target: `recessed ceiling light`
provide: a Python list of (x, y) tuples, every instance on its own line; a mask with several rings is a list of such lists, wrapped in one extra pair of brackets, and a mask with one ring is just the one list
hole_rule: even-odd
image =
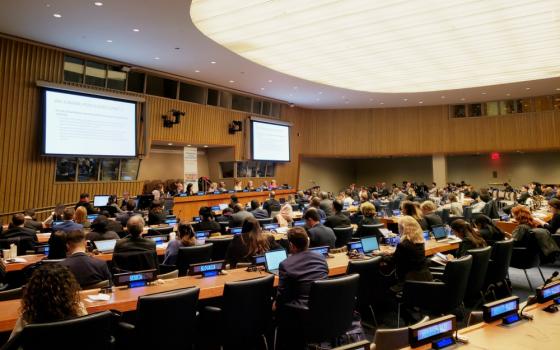
[(61, 18), (62, 16), (62, 15), (58, 13), (54, 13), (56, 14), (53, 14), (53, 17), (57, 18)]
[(420, 101), (417, 103), (422, 104), (423, 104), (423, 101)]
[(445, 99), (447, 97), (443, 95), (442, 94), (441, 99)]
[(262, 91), (266, 89), (263, 87), (261, 87), (260, 90), (262, 90)]
[(195, 73), (199, 73), (201, 71), (199, 70), (195, 70)]
[(209, 146), (208, 145), (204, 145), (204, 148), (208, 148)]
[(113, 41), (109, 39), (105, 41), (108, 43), (112, 43)]
[(506, 93), (506, 96), (510, 96), (511, 94), (510, 93)]
[(486, 92), (481, 92), (482, 95), (486, 95), (488, 93)]
[(216, 61), (212, 61), (209, 63), (213, 64), (216, 64)]
[(235, 83), (235, 81), (233, 80), (229, 80), (229, 83)]
[(528, 90), (532, 89), (529, 87), (524, 88), (527, 90)]
[(158, 56), (154, 57), (155, 60), (159, 60), (160, 58), (161, 57), (156, 57)]
[(318, 92), (319, 96), (320, 95), (324, 93), (321, 91)]
[(381, 102), (378, 104), (383, 105), (384, 105), (384, 102)]
[(172, 146), (174, 144), (172, 143), (168, 143), (169, 146)]
[(560, 87), (555, 89), (556, 91), (560, 91)]
[(269, 78), (268, 83), (272, 83), (272, 79), (271, 81)]
[(137, 28), (135, 28), (134, 27), (133, 32), (138, 32), (141, 30)]
[(403, 101), (406, 101), (404, 102), (408, 101), (408, 98), (403, 98)]
[(94, 2), (94, 5), (98, 7), (104, 6), (103, 5), (103, 3), (101, 2)]
[(462, 99), (461, 97), (461, 101), (465, 101), (467, 99), (463, 97)]
[(46, 7), (51, 7), (51, 4), (47, 4), (49, 3), (45, 4)]

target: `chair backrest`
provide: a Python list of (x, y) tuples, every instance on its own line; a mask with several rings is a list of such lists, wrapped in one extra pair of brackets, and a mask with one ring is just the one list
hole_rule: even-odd
[(441, 210), (441, 217), (443, 222), (446, 223), (449, 221), (450, 215), (450, 209), (446, 208)]
[(463, 206), (463, 215), (465, 218), (465, 220), (470, 222), (471, 219), (473, 214), (471, 206)]
[(226, 255), (227, 250), (229, 246), (233, 240), (233, 237), (230, 237), (226, 238), (210, 238), (205, 240), (205, 243), (211, 243), (213, 244), (212, 253), (212, 258), (211, 256), (212, 261), (224, 260)]
[[(375, 349), (384, 350), (396, 350), (400, 349), (405, 348), (409, 345), (408, 331), (409, 327), (401, 327), (403, 328), (387, 329), (377, 329), (374, 336), (373, 342), (375, 345)], [(428, 321), (430, 317), (426, 316), (415, 325), (419, 325)]]
[(382, 300), (383, 289), (380, 283), (380, 273), (379, 268), (382, 257), (378, 256), (368, 260), (350, 260), (347, 269), (347, 274), (358, 274), (360, 277), (358, 293), (358, 301), (361, 306), (373, 305), (376, 300)]
[(473, 258), (470, 254), (461, 258), (449, 261), (446, 265), (443, 278), (446, 284), (447, 290), (447, 299), (449, 303), (448, 306), (452, 308), (458, 307), (463, 302), (472, 265)]
[(349, 227), (335, 228), (333, 229), (336, 239), (335, 243), (335, 247), (344, 247), (351, 240), (353, 232), (353, 229), (350, 225)]
[(359, 274), (354, 274), (347, 276), (331, 279), (315, 281), (312, 283), (309, 298), (309, 317), (305, 331), (305, 337), (307, 342), (319, 342), (332, 339), (343, 334), (351, 327), (356, 296), (358, 291), (359, 281)]
[[(137, 343), (143, 349), (155, 349), (192, 348), (187, 345), (194, 343), (196, 332), (197, 308), (200, 288), (188, 288), (138, 297), (136, 327), (134, 336)], [(157, 336), (153, 333), (157, 330), (165, 331), (166, 336)]]
[(513, 240), (497, 241), (492, 247), (492, 253), (488, 268), (486, 280), (486, 285), (493, 284), (505, 280), (510, 265), (514, 241)]
[(253, 339), (265, 333), (269, 326), (272, 316), (272, 301), (274, 290), (274, 275), (269, 275), (264, 277), (241, 281), (226, 283), (224, 287), (222, 309), (222, 325), (215, 325), (223, 331), (227, 333), (223, 338), (227, 343), (238, 344), (242, 344), (247, 340)]
[(257, 219), (257, 220), (261, 226), (261, 227), (265, 224), (269, 224), (273, 222), (273, 218), (266, 218), (264, 219)]
[(125, 252), (113, 253), (112, 261), (115, 272), (138, 271), (154, 269), (158, 269), (158, 262), (157, 253), (154, 249), (153, 251), (137, 251)]
[(189, 247), (180, 247), (179, 250), (177, 260), (177, 267), (179, 271), (179, 275), (182, 276), (186, 275), (191, 264), (206, 262), (211, 261), (213, 246), (212, 242), (207, 244), (191, 246)]
[(23, 236), (19, 237), (0, 238), (0, 249), (9, 249), (11, 244), (15, 244), (17, 247), (17, 255), (26, 255), (28, 250), (34, 250), (34, 243), (32, 237), (24, 237)]
[(171, 279), (176, 278), (179, 276), (179, 272), (176, 268), (176, 270), (171, 271), (167, 273), (158, 275), (158, 279), (163, 279), (161, 280), (167, 279)]
[(145, 235), (146, 236), (165, 235), (169, 235), (172, 231), (173, 233), (173, 227), (157, 227), (155, 228), (150, 228)]
[(81, 349), (110, 349), (114, 341), (112, 333), (113, 314), (109, 311), (101, 312), (67, 320), (55, 322), (32, 324), (25, 326), (21, 335), (22, 348), (27, 350), (62, 349), (76, 349), (77, 347)]
[(22, 297), (23, 291), (23, 287), (19, 287), (17, 288), (0, 291), (0, 301), (4, 301), (16, 299), (20, 299)]
[(453, 217), (449, 217), (448, 221), (447, 219), (447, 224), (452, 225), (450, 224), (457, 220), (462, 219), (462, 220), (466, 220), (464, 216), (451, 216)]
[(473, 258), (471, 270), (467, 286), (466, 297), (467, 299), (471, 299), (475, 298), (478, 299), (481, 297), (480, 292), (483, 288), (490, 259), (492, 250), (492, 247), (488, 246), (483, 248), (469, 250), (468, 252)]
[(360, 229), (359, 228), (359, 233), (358, 237), (369, 236), (376, 236), (379, 242), (382, 242), (383, 236), (380, 230), (381, 229), (385, 227), (384, 224), (380, 223), (381, 224), (362, 225)]

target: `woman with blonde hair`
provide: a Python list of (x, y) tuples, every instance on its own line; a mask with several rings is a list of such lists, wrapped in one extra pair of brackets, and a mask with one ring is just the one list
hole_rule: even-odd
[(411, 216), (404, 216), (399, 219), (398, 226), (400, 237), (400, 241), (393, 256), (393, 260), (395, 264), (397, 277), (401, 285), (405, 280), (428, 281), (432, 281), (432, 276), (428, 267), (428, 262), (425, 253), (425, 243), (423, 235), (423, 231), (416, 219)]
[(365, 234), (363, 232), (364, 230), (362, 226), (365, 225), (373, 225), (378, 224), (381, 222), (375, 217), (376, 213), (375, 206), (370, 202), (363, 202), (359, 209), (362, 214), (362, 218), (358, 224), (358, 227), (355, 234), (356, 237), (361, 237)]
[(85, 207), (81, 206), (79, 206), (75, 211), (73, 220), (76, 223), (83, 225), (84, 228), (90, 228), (91, 224), (87, 217), (87, 211)]

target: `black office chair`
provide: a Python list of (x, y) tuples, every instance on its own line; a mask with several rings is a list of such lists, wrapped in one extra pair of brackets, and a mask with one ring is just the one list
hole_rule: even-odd
[(377, 237), (378, 242), (382, 242), (383, 238), (383, 235), (380, 230), (381, 229), (385, 227), (385, 225), (381, 223), (377, 224), (365, 225), (363, 225), (359, 227), (356, 233), (356, 237), (375, 236)]
[(264, 219), (257, 219), (257, 220), (259, 223), (261, 227), (265, 224), (269, 224), (273, 223), (274, 218), (266, 218)]
[(115, 321), (115, 316), (109, 311), (101, 312), (67, 320), (55, 322), (30, 324), (24, 327), (17, 341), (21, 347), (26, 350), (73, 350), (77, 348), (90, 350), (107, 349), (112, 349), (115, 342), (113, 335), (113, 324)]
[(29, 251), (32, 255), (34, 252), (34, 242), (32, 237), (25, 237), (0, 238), (0, 249), (9, 249), (12, 243), (17, 246), (17, 252), (18, 256), (21, 255), (26, 255)]
[(344, 247), (352, 238), (353, 233), (353, 229), (350, 225), (350, 227), (334, 228), (333, 230), (336, 238), (335, 245), (336, 248)]
[(149, 228), (147, 232), (144, 236), (144, 237), (162, 235), (169, 235), (172, 231), (173, 233), (173, 227), (158, 227), (154, 228)]
[(450, 209), (445, 208), (447, 209), (442, 209), (439, 213), (442, 219), (443, 224), (444, 223), (448, 223), (448, 222), (450, 218)]
[(473, 257), (473, 261), (465, 295), (465, 300), (471, 305), (478, 306), (479, 302), (484, 299), (484, 294), (483, 289), (489, 263), (492, 251), (492, 247), (488, 246), (483, 248), (468, 250), (468, 253)]
[(497, 241), (492, 247), (492, 251), (491, 258), (489, 262), (488, 268), (484, 285), (485, 292), (485, 296), (492, 292), (494, 299), (497, 299), (496, 290), (501, 287), (505, 291), (504, 296), (508, 296), (511, 295), (511, 290), (506, 279), (508, 275), (508, 271), (512, 255), (513, 247), (513, 240), (508, 240), (504, 241)]
[[(225, 283), (221, 307), (208, 306), (204, 309), (202, 327), (207, 333), (205, 338), (226, 348), (239, 349), (251, 349), (262, 343), (268, 349), (265, 334), (269, 327), (272, 317), (272, 302), (274, 291), (274, 275), (268, 275), (264, 277), (241, 281)], [(214, 332), (217, 328), (220, 332)]]
[(358, 304), (361, 315), (365, 315), (369, 312), (376, 327), (378, 325), (374, 310), (375, 303), (378, 301), (383, 299), (383, 295), (381, 277), (379, 267), (382, 257), (379, 256), (368, 260), (350, 260), (347, 269), (347, 274), (359, 274), (360, 278), (358, 293)]
[(229, 225), (229, 222), (219, 222), (221, 230), (219, 231), (223, 234), (226, 234), (227, 229)]
[(528, 269), (537, 268), (544, 282), (546, 280), (540, 267), (540, 262), (539, 249), (534, 233), (531, 231), (526, 234), (530, 236), (526, 240), (528, 246), (522, 247), (518, 247), (514, 246), (512, 249), (512, 252), (510, 264), (510, 268), (521, 269), (524, 273), (528, 282), (529, 288), (532, 292), (533, 287), (528, 275), (527, 271)]
[(454, 221), (462, 219), (460, 220), (466, 220), (464, 216), (453, 216), (449, 217), (449, 218), (447, 222), (448, 225), (451, 225)]
[(472, 218), (473, 213), (472, 211), (472, 207), (470, 206), (463, 206), (463, 216), (467, 222), (470, 222)]
[[(123, 322), (119, 323), (119, 335), (117, 339), (117, 343), (121, 349), (192, 349), (197, 335), (196, 329), (197, 323), (197, 307), (200, 288), (188, 288), (138, 297), (136, 313), (136, 321), (134, 325)], [(162, 336), (157, 336), (155, 332)]]
[(5, 301), (10, 300), (19, 299), (22, 297), (23, 291), (23, 287), (17, 287), (19, 288), (7, 289), (0, 291), (0, 301)]
[(397, 318), (398, 326), (400, 325), (400, 316), (401, 304), (411, 307), (417, 307), (431, 315), (437, 315), (448, 314), (460, 307), (464, 315), (463, 303), (473, 259), (469, 254), (461, 258), (447, 262), (443, 273), (440, 277), (441, 281), (433, 281), (429, 282), (423, 281), (405, 281), (402, 296), (402, 303), (399, 301)]
[(179, 271), (179, 276), (184, 276), (186, 275), (191, 264), (206, 262), (210, 262), (212, 257), (213, 243), (206, 243), (208, 244), (185, 247), (180, 247), (179, 250), (177, 260), (177, 267)]
[(154, 249), (154, 251), (139, 251), (125, 252), (113, 253), (112, 262), (113, 269), (115, 273), (120, 273), (132, 271), (140, 271), (145, 270), (158, 269), (158, 260), (157, 253)]
[(211, 256), (212, 261), (214, 261), (225, 260), (225, 256), (228, 248), (232, 241), (233, 241), (233, 237), (228, 237), (226, 238), (210, 238), (206, 239), (205, 243), (209, 243), (213, 244), (212, 253), (212, 258)]
[(298, 346), (304, 344), (310, 344), (331, 341), (344, 334), (350, 329), (353, 318), (353, 314), (359, 283), (359, 275), (355, 274), (332, 279), (314, 281), (311, 286), (308, 307), (279, 306), (278, 313), (278, 334), (277, 341), (281, 344), (280, 348), (292, 348), (292, 345)]

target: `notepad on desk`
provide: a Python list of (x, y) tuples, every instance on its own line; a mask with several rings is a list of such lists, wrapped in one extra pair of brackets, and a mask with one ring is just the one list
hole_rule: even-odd
[(97, 301), (109, 301), (110, 299), (110, 295), (106, 294), (104, 294), (98, 293), (100, 294), (88, 295), (87, 300), (94, 302)]
[(432, 261), (443, 266), (445, 266), (449, 260), (447, 256), (441, 253), (436, 253), (431, 259)]

